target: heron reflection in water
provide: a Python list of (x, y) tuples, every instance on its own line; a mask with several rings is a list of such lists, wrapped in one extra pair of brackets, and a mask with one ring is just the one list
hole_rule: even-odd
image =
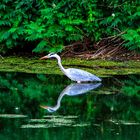
[(40, 107), (45, 109), (49, 111), (50, 112), (54, 112), (59, 109), (60, 105), (61, 105), (61, 101), (64, 95), (73, 96), (74, 96), (87, 93), (87, 92), (97, 88), (102, 85), (100, 84), (102, 83), (74, 83), (76, 84), (71, 84), (64, 89), (61, 93), (58, 98), (57, 103), (56, 105), (52, 107), (50, 106), (40, 106)]

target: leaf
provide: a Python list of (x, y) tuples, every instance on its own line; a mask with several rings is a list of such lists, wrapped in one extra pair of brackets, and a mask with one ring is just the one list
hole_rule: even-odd
[(62, 19), (60, 22), (61, 25), (79, 25), (83, 23), (84, 23), (84, 21), (80, 19), (73, 19), (67, 18), (69, 19)]
[(14, 28), (14, 27), (9, 30), (10, 33), (14, 33), (17, 29), (18, 28)]
[(61, 50), (62, 52), (63, 46), (62, 44), (57, 44), (59, 45), (55, 45), (55, 46), (51, 48), (49, 52), (52, 53), (50, 52), (56, 53), (60, 52)]
[(37, 46), (38, 48), (42, 48), (46, 46), (47, 46), (47, 41), (45, 40), (44, 40), (40, 41), (40, 42)]
[(7, 32), (3, 33), (3, 35), (1, 37), (2, 40), (5, 40), (9, 38), (10, 34), (9, 32)]
[(18, 35), (19, 34), (15, 33), (11, 35), (13, 36), (11, 37), (15, 40), (18, 39)]
[(48, 44), (46, 40), (42, 40), (42, 42), (41, 40), (35, 49), (33, 49), (33, 52), (42, 52), (46, 50), (43, 48), (47, 47)]
[(68, 31), (74, 31), (74, 30), (73, 26), (69, 25), (67, 25), (66, 27), (65, 25), (65, 30)]
[(132, 36), (128, 34), (124, 34), (123, 36), (122, 34), (123, 39), (131, 41), (133, 40), (133, 37)]
[(115, 18), (111, 25), (111, 27), (118, 26), (119, 22), (121, 24), (122, 23), (121, 19), (117, 18)]

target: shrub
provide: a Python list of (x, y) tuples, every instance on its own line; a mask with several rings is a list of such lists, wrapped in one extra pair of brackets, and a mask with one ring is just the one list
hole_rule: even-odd
[(86, 38), (90, 39), (92, 42), (99, 41), (103, 37), (115, 35), (118, 35), (125, 40), (124, 46), (132, 50), (139, 50), (140, 46), (140, 42), (139, 40), (140, 36), (139, 29), (140, 28), (139, 24), (140, 10), (139, 1), (118, 0), (114, 1), (108, 0), (104, 1), (104, 0), (99, 1), (95, 0), (84, 1), (76, 0), (54, 0), (50, 1), (40, 0), (15, 0), (14, 2), (11, 0), (2, 0), (0, 3), (0, 49), (0, 53), (6, 53), (10, 49), (17, 47), (29, 47), (27, 44), (29, 43), (35, 46), (33, 52), (61, 51), (63, 48), (63, 46), (70, 44), (76, 41), (82, 41)]

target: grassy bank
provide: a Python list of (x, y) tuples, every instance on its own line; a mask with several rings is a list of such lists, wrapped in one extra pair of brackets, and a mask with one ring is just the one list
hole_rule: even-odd
[[(65, 68), (67, 68), (71, 67), (83, 69), (100, 76), (120, 75), (131, 74), (140, 74), (140, 62), (138, 61), (130, 61), (120, 62), (105, 60), (92, 60), (74, 59), (75, 58), (70, 59), (66, 58), (67, 59), (63, 59), (62, 63)], [(55, 60), (39, 60), (39, 58), (12, 57), (6, 57), (2, 58), (4, 59), (0, 58), (0, 71), (9, 72), (20, 72), (33, 73), (52, 74), (62, 74), (62, 73), (57, 65), (57, 61)]]

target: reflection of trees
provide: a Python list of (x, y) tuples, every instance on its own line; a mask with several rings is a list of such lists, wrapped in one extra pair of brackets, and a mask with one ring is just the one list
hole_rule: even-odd
[[(116, 94), (106, 95), (98, 95), (97, 94), (95, 103), (96, 107), (95, 112), (96, 118), (109, 119), (111, 118), (119, 120), (130, 121), (140, 121), (140, 107), (139, 109), (140, 103), (140, 97), (139, 99), (140, 91), (140, 79), (138, 75), (136, 76), (132, 75), (134, 76), (129, 76), (122, 80), (117, 80), (117, 82), (115, 86), (113, 84), (110, 88), (109, 91)], [(121, 83), (122, 84), (117, 84), (117, 83)]]
[[(0, 113), (14, 113), (16, 112), (15, 108), (19, 108), (20, 110), (21, 111), (17, 113), (20, 113), (27, 114), (31, 116), (33, 115), (35, 117), (38, 113), (39, 115), (39, 104), (45, 100), (46, 101), (51, 98), (51, 102), (54, 96), (55, 99), (54, 95), (55, 95), (61, 91), (61, 90), (65, 85), (60, 83), (63, 83), (62, 79), (58, 80), (59, 76), (55, 76), (55, 81), (50, 75), (48, 79), (47, 76), (39, 74), (35, 75), (30, 74), (18, 73), (1, 73), (0, 78)], [(52, 81), (54, 84), (56, 85), (52, 85)]]
[[(70, 115), (80, 115), (80, 118), (85, 120), (86, 119), (88, 120), (92, 118), (92, 121), (102, 120), (112, 118), (126, 120), (134, 121), (135, 120), (139, 120), (140, 111), (139, 106), (140, 102), (139, 97), (139, 77), (134, 76), (132, 77), (128, 77), (120, 80), (116, 78), (110, 78), (103, 80), (105, 81), (104, 86), (100, 89), (91, 92), (91, 94), (75, 97), (74, 98), (68, 96), (63, 99), (61, 109), (54, 114), (61, 114), (63, 115), (68, 113)], [(40, 108), (40, 104), (55, 105), (57, 98), (60, 93), (70, 82), (70, 81), (65, 80), (65, 77), (57, 75), (53, 75), (48, 76), (39, 74), (35, 75), (36, 74), (12, 73), (1, 73), (0, 78), (0, 113), (15, 113), (26, 114), (31, 117), (37, 117), (41, 116), (46, 112)]]
[[(52, 115), (71, 115), (78, 116), (75, 123), (81, 124), (86, 123), (91, 125), (84, 127), (69, 127), (67, 130), (66, 127), (59, 127), (59, 129), (55, 129), (55, 133), (50, 129), (29, 129), (16, 129), (21, 127), (22, 124), (28, 124), (28, 118), (16, 119), (11, 120), (9, 119), (0, 119), (1, 132), (0, 137), (6, 138), (10, 137), (13, 139), (20, 139), (20, 134), (23, 134), (24, 139), (31, 138), (29, 139), (34, 139), (34, 134), (36, 134), (36, 139), (40, 138), (49, 139), (47, 138), (53, 139), (55, 135), (63, 140), (64, 139), (72, 138), (75, 139), (85, 139), (89, 137), (91, 140), (94, 136), (94, 139), (112, 139), (112, 134), (119, 134), (120, 139), (126, 137), (126, 139), (136, 139), (139, 133), (139, 126), (132, 126), (134, 125), (124, 126), (128, 122), (130, 123), (134, 121), (136, 122), (140, 121), (140, 111), (139, 107), (140, 103), (139, 92), (139, 85), (140, 81), (138, 76), (130, 76), (120, 80), (116, 78), (111, 78), (105, 79), (102, 87), (101, 88), (84, 95), (75, 97), (65, 96), (61, 103), (61, 109)], [(39, 74), (35, 75), (36, 74), (12, 73), (1, 73), (0, 78), (0, 114), (14, 113), (21, 114), (26, 114), (32, 118), (39, 118), (47, 113), (42, 109), (38, 106), (41, 104), (55, 105), (57, 98), (62, 90), (71, 82), (66, 80), (65, 81), (65, 77), (61, 77), (57, 75), (53, 76), (47, 76)], [(48, 124), (49, 122), (45, 123)]]

